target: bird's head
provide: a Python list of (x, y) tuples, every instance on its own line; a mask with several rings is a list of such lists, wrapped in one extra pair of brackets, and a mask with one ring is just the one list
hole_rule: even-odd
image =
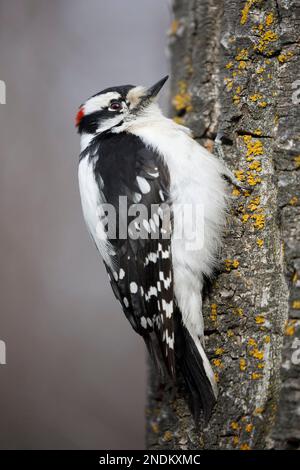
[(167, 80), (169, 76), (166, 76), (151, 87), (147, 88), (140, 86), (127, 85), (108, 88), (90, 97), (85, 103), (81, 105), (77, 113), (76, 120), (77, 131), (82, 135), (90, 136), (102, 133), (121, 125), (127, 121), (131, 121), (137, 118), (152, 104), (161, 88)]

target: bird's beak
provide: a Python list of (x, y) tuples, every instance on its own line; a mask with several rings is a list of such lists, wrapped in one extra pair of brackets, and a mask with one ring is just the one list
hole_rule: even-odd
[(148, 89), (145, 95), (148, 98), (152, 98), (156, 97), (159, 92), (167, 80), (168, 80), (169, 76), (167, 75)]

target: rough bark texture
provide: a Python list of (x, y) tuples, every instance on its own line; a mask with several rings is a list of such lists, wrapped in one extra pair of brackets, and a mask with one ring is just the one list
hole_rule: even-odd
[(252, 187), (252, 192), (242, 192), (232, 188), (233, 199), (219, 273), (206, 297), (204, 310), (207, 339), (207, 350), (219, 384), (219, 400), (210, 423), (203, 429), (196, 430), (180, 390), (175, 397), (159, 390), (152, 370), (149, 375), (149, 407), (147, 411), (147, 444), (150, 449), (237, 449), (298, 448), (300, 441), (300, 384), (299, 380), (300, 340), (295, 339), (300, 335), (300, 210), (299, 206), (300, 136), (300, 76), (300, 2), (291, 0), (175, 0), (174, 5), (174, 19), (170, 31), (173, 116), (193, 130), (195, 138), (212, 150), (214, 136), (220, 130), (224, 136), (224, 150), (228, 166), (236, 172), (236, 176)]

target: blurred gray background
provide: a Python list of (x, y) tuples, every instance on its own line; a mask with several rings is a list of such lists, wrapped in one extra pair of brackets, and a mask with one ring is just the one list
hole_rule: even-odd
[(169, 2), (163, 0), (0, 0), (0, 79), (7, 83), (7, 104), (0, 104), (0, 140), (1, 292), (0, 340), (5, 340), (7, 349), (7, 365), (0, 365), (0, 449), (15, 448), (127, 449), (144, 448), (144, 414), (146, 383), (145, 351), (142, 341), (131, 329), (114, 298), (101, 262), (84, 226), (77, 183), (77, 166), (80, 138), (75, 134), (74, 119), (78, 105), (90, 95), (108, 86), (130, 83), (151, 85), (167, 73), (166, 32), (171, 20)]

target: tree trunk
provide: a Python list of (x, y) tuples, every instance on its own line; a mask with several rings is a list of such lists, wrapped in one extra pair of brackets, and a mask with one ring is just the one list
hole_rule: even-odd
[(236, 174), (237, 178), (251, 186), (252, 192), (241, 192), (232, 186), (232, 203), (222, 256), (221, 269), (204, 301), (204, 312), (206, 331), (206, 348), (219, 385), (219, 398), (214, 414), (205, 429), (196, 429), (185, 402), (182, 389), (174, 397), (166, 389), (162, 392), (157, 385), (154, 372), (150, 367), (147, 418), (147, 445), (149, 449), (237, 449), (298, 448), (300, 441), (300, 383), (299, 379), (300, 341), (296, 339), (300, 334), (300, 204), (299, 176), (300, 166), (300, 0), (174, 0), (174, 17), (169, 34), (171, 50), (173, 113), (175, 119), (191, 128), (196, 139), (212, 151), (216, 132), (222, 132), (226, 163)]

